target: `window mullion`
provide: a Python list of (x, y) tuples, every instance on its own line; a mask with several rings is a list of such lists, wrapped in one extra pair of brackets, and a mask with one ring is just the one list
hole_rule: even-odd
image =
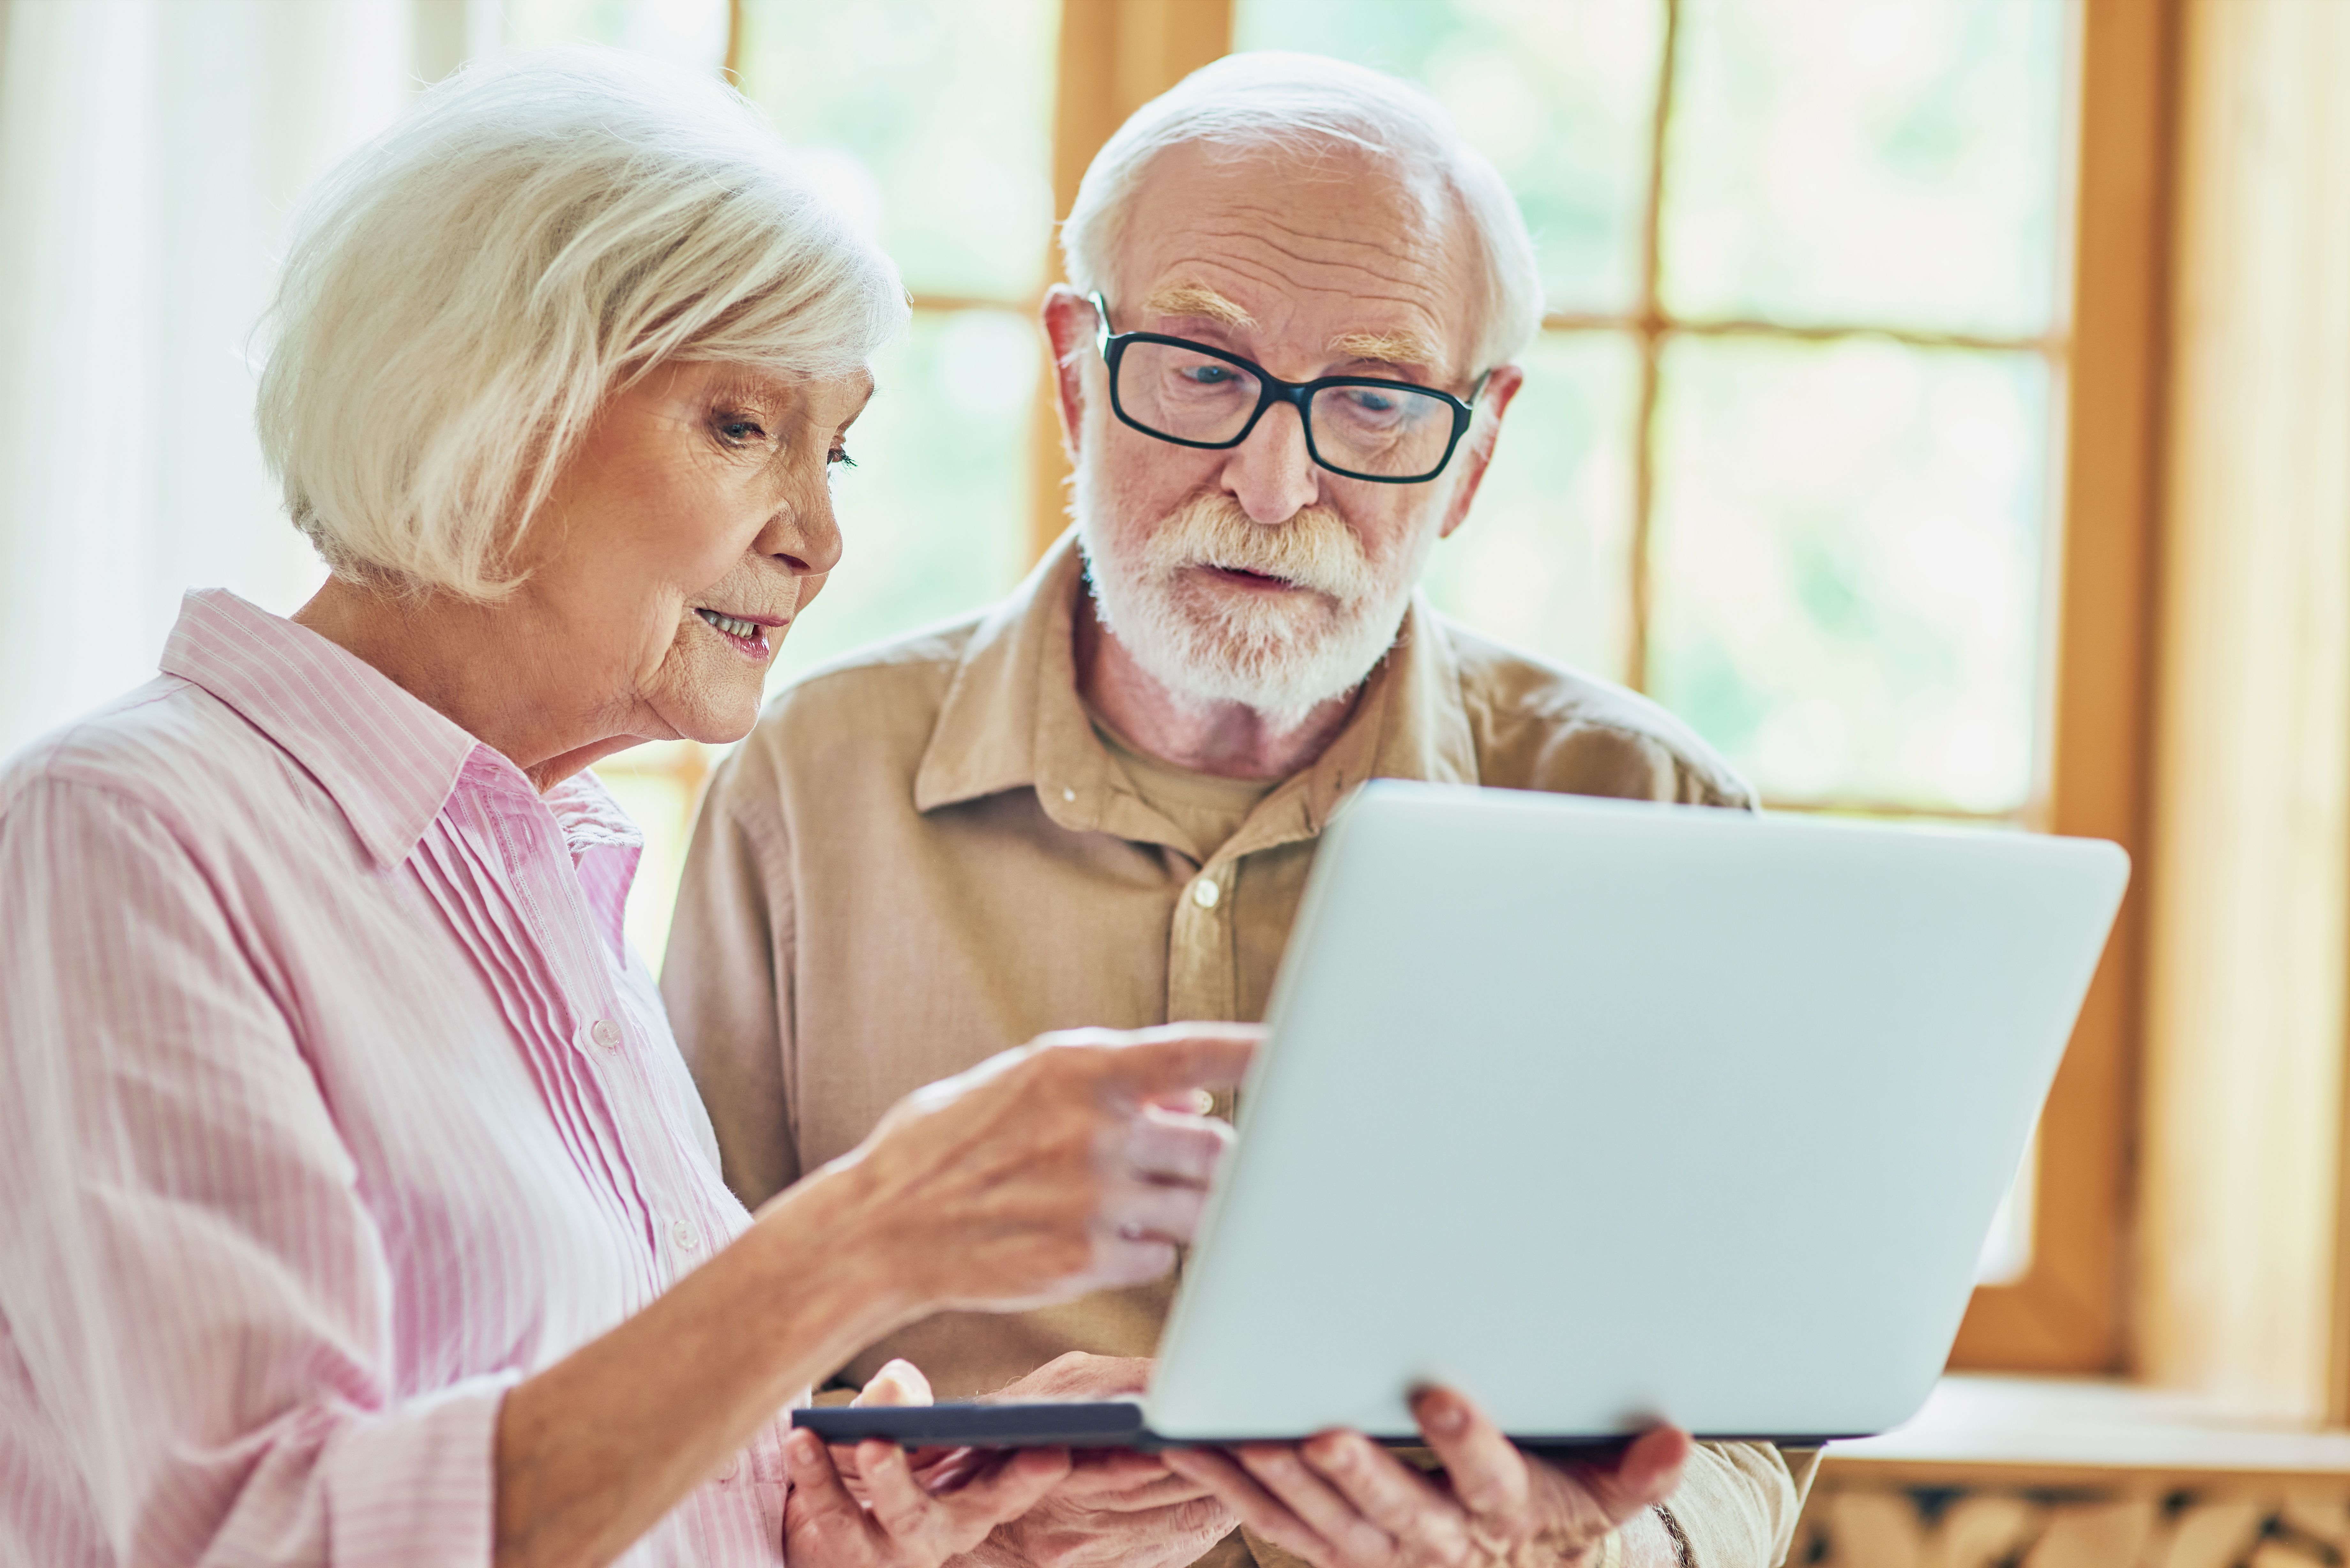
[(1656, 470), (1655, 426), (1664, 324), (1659, 285), (1660, 239), (1666, 174), (1666, 144), (1672, 106), (1682, 0), (1664, 0), (1664, 25), (1649, 139), (1649, 168), (1643, 222), (1638, 302), (1636, 316), (1639, 358), (1637, 411), (1634, 423), (1633, 486), (1629, 570), (1628, 643), (1624, 666), (1627, 685), (1645, 691), (1653, 591), (1650, 555)]

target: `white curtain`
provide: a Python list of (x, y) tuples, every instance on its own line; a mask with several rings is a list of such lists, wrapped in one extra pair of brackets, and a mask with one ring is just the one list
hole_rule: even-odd
[(726, 44), (723, 0), (0, 0), (0, 755), (151, 676), (183, 589), (224, 585), (281, 614), (297, 606), (324, 576), (313, 554), (286, 521), (253, 437), (251, 345), (294, 202), (314, 178), (400, 113), (415, 88), (472, 57), (531, 44), (584, 37), (714, 65)]
[(408, 0), (0, 0), (0, 754), (150, 676), (183, 588), (221, 583), (281, 613), (299, 603), (323, 575), (280, 511), (252, 433), (253, 376), (246, 355), (293, 199), (317, 174), (398, 113), (411, 92), (414, 33)]

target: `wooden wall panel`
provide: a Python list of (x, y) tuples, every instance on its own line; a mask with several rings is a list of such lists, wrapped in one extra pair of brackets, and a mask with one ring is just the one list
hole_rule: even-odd
[(2149, 962), (2136, 1359), (2143, 1376), (2296, 1415), (2343, 1414), (2336, 1308), (2342, 1221), (2344, 971), (2350, 893), (2350, 6), (2338, 0), (2187, 0), (2183, 65)]

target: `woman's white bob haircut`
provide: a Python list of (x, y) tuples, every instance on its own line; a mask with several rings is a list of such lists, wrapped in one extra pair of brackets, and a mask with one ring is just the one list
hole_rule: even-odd
[(1461, 138), (1442, 109), (1421, 90), (1385, 73), (1321, 56), (1263, 50), (1229, 56), (1205, 66), (1136, 111), (1107, 141), (1087, 171), (1062, 234), (1066, 270), (1075, 288), (1115, 297), (1118, 253), (1129, 214), (1153, 159), (1178, 144), (1203, 144), (1237, 156), (1269, 153), (1308, 161), (1356, 149), (1397, 170), (1409, 185), (1438, 194), (1437, 221), (1460, 220), (1475, 247), (1482, 286), (1471, 369), (1479, 373), (1513, 359), (1540, 330), (1543, 286), (1523, 216), (1493, 165)]
[(810, 379), (853, 373), (901, 326), (905, 295), (890, 261), (796, 177), (772, 128), (736, 93), (705, 76), (607, 50), (563, 49), (469, 68), (425, 92), (409, 114), (343, 162), (315, 188), (300, 217), (271, 315), (257, 411), (261, 440), (293, 519), (339, 577), (494, 599), (515, 586), (508, 555), (608, 393), (665, 359), (723, 360)]

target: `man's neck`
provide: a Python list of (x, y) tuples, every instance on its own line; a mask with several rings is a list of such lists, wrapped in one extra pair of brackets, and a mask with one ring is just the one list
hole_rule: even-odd
[(1283, 779), (1313, 764), (1338, 735), (1351, 715), (1362, 687), (1315, 707), (1300, 724), (1283, 732), (1273, 729), (1260, 711), (1237, 702), (1197, 705), (1180, 700), (1143, 669), (1116, 636), (1099, 623), (1089, 594), (1081, 593), (1074, 623), (1077, 691), (1092, 710), (1135, 746), (1176, 766), (1212, 775), (1255, 779)]

